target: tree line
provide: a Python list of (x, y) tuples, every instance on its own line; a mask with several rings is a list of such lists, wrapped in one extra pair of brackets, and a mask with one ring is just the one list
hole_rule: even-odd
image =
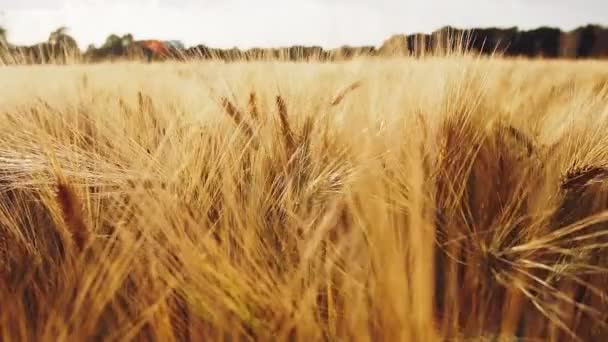
[(228, 61), (247, 60), (342, 60), (360, 56), (418, 56), (462, 49), (488, 54), (497, 53), (510, 56), (557, 58), (608, 58), (608, 29), (602, 26), (589, 24), (571, 31), (564, 32), (557, 28), (545, 27), (524, 31), (517, 28), (488, 28), (464, 30), (447, 26), (429, 34), (395, 35), (386, 40), (379, 46), (362, 46), (358, 47), (344, 46), (334, 49), (324, 49), (319, 46), (296, 46), (273, 48), (255, 48), (243, 50), (237, 48), (221, 49), (200, 45), (187, 48), (178, 41), (148, 40), (136, 40), (132, 34), (117, 35), (113, 34), (109, 35), (101, 46), (89, 45), (86, 50), (82, 51), (73, 37), (70, 36), (66, 27), (61, 27), (50, 33), (47, 41), (29, 46), (12, 45), (7, 38), (7, 31), (0, 26), (0, 61), (4, 64), (18, 63), (23, 64), (38, 63), (97, 62), (117, 60), (167, 60), (216, 59)]

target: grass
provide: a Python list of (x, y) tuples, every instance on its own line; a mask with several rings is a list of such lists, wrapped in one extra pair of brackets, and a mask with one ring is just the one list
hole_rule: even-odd
[(1, 67), (0, 73), (0, 339), (43, 341), (104, 340), (299, 340), (356, 341), (511, 340), (602, 340), (608, 337), (608, 223), (608, 64), (601, 62), (530, 61), (456, 56), (445, 58), (356, 60), (343, 63), (187, 63)]

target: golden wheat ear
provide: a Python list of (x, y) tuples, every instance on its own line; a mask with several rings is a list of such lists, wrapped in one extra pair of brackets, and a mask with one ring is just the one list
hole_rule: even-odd
[[(593, 223), (588, 221), (604, 213), (608, 206), (608, 167), (593, 165), (585, 165), (578, 167), (571, 167), (563, 176), (559, 185), (563, 198), (553, 217), (553, 223), (556, 228), (567, 233), (562, 240), (552, 242), (560, 248), (565, 248), (567, 252), (560, 256), (566, 262), (570, 261), (573, 273), (576, 277), (565, 277), (568, 281), (564, 285), (572, 299), (569, 319), (576, 317), (572, 329), (583, 341), (598, 340), (599, 336), (608, 336), (608, 318), (606, 310), (608, 304), (605, 290), (607, 281), (605, 268), (606, 262), (606, 248), (608, 244), (606, 237), (606, 221), (600, 219)], [(583, 269), (597, 267), (598, 271), (588, 272)]]
[(605, 196), (605, 190), (594, 185), (608, 184), (608, 168), (590, 165), (580, 167), (572, 168), (562, 177), (559, 186), (563, 198), (559, 207), (554, 214), (554, 224), (561, 226), (573, 223), (579, 220), (582, 220), (591, 215), (603, 205), (598, 200)]
[(290, 126), (288, 118), (287, 107), (285, 101), (279, 94), (276, 98), (276, 103), (279, 117), (281, 125), (281, 131), (286, 145), (287, 155), (290, 159), (295, 151), (296, 144), (293, 131)]
[(314, 120), (312, 116), (308, 116), (305, 120), (301, 135), (300, 136), (300, 143), (303, 144), (307, 144), (310, 142), (310, 138), (312, 133), (314, 129)]
[(244, 116), (238, 108), (226, 97), (221, 97), (221, 104), (226, 114), (233, 120), (236, 125), (240, 129), (246, 134), (248, 138), (252, 137), (254, 132), (250, 125), (244, 120)]
[(585, 190), (586, 187), (594, 183), (601, 183), (608, 182), (608, 168), (598, 166), (589, 165), (571, 169), (563, 176), (560, 186), (562, 191), (567, 192), (577, 192)]
[(61, 177), (58, 179), (56, 187), (56, 200), (61, 210), (63, 220), (69, 232), (78, 251), (82, 251), (91, 239), (91, 233), (85, 220), (82, 203), (75, 190), (70, 183)]
[(148, 113), (152, 108), (152, 98), (149, 96), (144, 94), (140, 91), (138, 91), (138, 111), (141, 113)]
[(339, 105), (343, 100), (350, 92), (355, 90), (361, 86), (361, 82), (360, 81), (356, 81), (344, 89), (339, 93), (338, 94), (330, 104), (331, 108), (332, 107)]
[(256, 94), (253, 90), (250, 94), (248, 104), (250, 114), (252, 118), (256, 121), (259, 119), (259, 113), (257, 103), (257, 99)]
[(538, 149), (537, 145), (532, 138), (522, 131), (511, 125), (505, 124), (499, 124), (499, 130), (503, 132), (510, 138), (526, 151), (528, 157), (538, 154)]

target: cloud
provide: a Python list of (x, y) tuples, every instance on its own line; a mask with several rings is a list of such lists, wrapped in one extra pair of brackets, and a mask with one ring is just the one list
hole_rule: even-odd
[(11, 0), (0, 0), (0, 10), (6, 11), (15, 10), (41, 9), (56, 9), (62, 7), (62, 3), (44, 0), (17, 0), (19, 1)]

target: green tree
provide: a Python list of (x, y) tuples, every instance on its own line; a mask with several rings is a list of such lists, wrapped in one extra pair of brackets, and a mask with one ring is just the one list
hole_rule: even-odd
[(48, 57), (50, 61), (60, 62), (64, 62), (74, 58), (77, 58), (82, 55), (74, 38), (70, 36), (67, 32), (68, 31), (67, 27), (61, 27), (50, 33), (46, 46), (45, 53)]
[(7, 31), (4, 27), (0, 26), (0, 47), (3, 47), (8, 46), (7, 35)]
[(93, 53), (96, 49), (95, 45), (93, 44), (89, 44), (87, 48), (86, 53)]
[(113, 48), (121, 45), (121, 39), (118, 35), (114, 34), (110, 34), (106, 39), (102, 47), (103, 48)]
[(52, 32), (49, 36), (48, 42), (50, 45), (59, 47), (63, 49), (70, 49), (68, 50), (78, 49), (78, 46), (74, 38), (67, 34), (68, 28), (63, 26)]
[(121, 51), (126, 48), (132, 45), (134, 41), (132, 34), (126, 34), (121, 37), (115, 34), (111, 34), (111, 35), (107, 37), (102, 47), (102, 48), (109, 49), (113, 51)]
[(134, 38), (132, 34), (126, 34), (121, 38), (121, 42), (123, 47), (127, 47), (131, 46), (134, 42)]

